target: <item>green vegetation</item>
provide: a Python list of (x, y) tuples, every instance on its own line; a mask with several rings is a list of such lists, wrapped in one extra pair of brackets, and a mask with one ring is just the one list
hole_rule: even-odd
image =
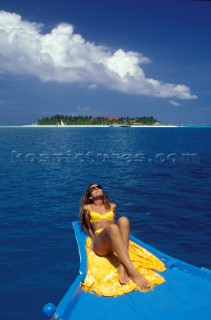
[(145, 117), (138, 117), (134, 118), (124, 117), (103, 117), (81, 116), (69, 116), (59, 115), (55, 115), (51, 117), (47, 117), (40, 119), (37, 120), (37, 124), (40, 125), (59, 125), (62, 123), (65, 125), (148, 125), (159, 124), (159, 122), (153, 117), (152, 116), (148, 117), (144, 116)]

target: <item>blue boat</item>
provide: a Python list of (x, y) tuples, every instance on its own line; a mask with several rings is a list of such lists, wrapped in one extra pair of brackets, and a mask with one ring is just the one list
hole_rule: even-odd
[(79, 274), (57, 307), (50, 303), (44, 306), (43, 311), (48, 318), (54, 320), (83, 320), (89, 318), (93, 320), (114, 320), (118, 319), (125, 320), (184, 320), (198, 320), (211, 319), (211, 270), (204, 268), (199, 268), (172, 257), (161, 252), (132, 236), (129, 238), (134, 242), (148, 250), (164, 262), (167, 269), (164, 273), (166, 282), (158, 286), (152, 291), (145, 293), (138, 291), (134, 291), (127, 294), (116, 297), (105, 297), (83, 291), (80, 284), (86, 276), (87, 263), (86, 258), (85, 244), (87, 235), (81, 232), (80, 225), (78, 221), (72, 223), (79, 250), (80, 260), (80, 267)]

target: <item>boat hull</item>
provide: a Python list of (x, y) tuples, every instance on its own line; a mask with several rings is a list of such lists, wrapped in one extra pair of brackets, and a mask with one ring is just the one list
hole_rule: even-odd
[(86, 256), (85, 247), (86, 235), (80, 229), (79, 222), (75, 221), (73, 226), (79, 250), (80, 260), (80, 267), (79, 274), (61, 301), (56, 310), (58, 317), (63, 320), (83, 320), (89, 317), (93, 320), (114, 320), (119, 319), (124, 320), (128, 319), (135, 320), (194, 320), (211, 319), (210, 296), (211, 298), (211, 271), (204, 268), (198, 268), (165, 254), (155, 249), (131, 236), (131, 240), (137, 243), (151, 252), (164, 262), (167, 269), (163, 274), (166, 281), (164, 284), (158, 286), (152, 291), (145, 293), (138, 291), (134, 291), (128, 294), (116, 297), (104, 297), (82, 291), (80, 284), (83, 280), (86, 274)]

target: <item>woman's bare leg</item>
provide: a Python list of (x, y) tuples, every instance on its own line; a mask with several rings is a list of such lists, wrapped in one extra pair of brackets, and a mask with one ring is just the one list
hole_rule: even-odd
[[(125, 217), (121, 217), (120, 219), (119, 217), (118, 224), (117, 222), (119, 228), (123, 243), (128, 251), (129, 242), (129, 238), (130, 230), (129, 220)], [(127, 284), (130, 280), (130, 279), (124, 266), (120, 261), (119, 269), (118, 267), (119, 273), (119, 280), (122, 285)]]
[(148, 289), (150, 286), (146, 279), (142, 277), (138, 271), (135, 268), (130, 260), (129, 256), (128, 251), (122, 240), (121, 234), (118, 225), (114, 224), (111, 224), (105, 228), (102, 232), (95, 237), (94, 238), (94, 251), (98, 254), (104, 256), (108, 254), (113, 251), (117, 254), (120, 261), (126, 269), (127, 273), (131, 279), (135, 284), (143, 289)]

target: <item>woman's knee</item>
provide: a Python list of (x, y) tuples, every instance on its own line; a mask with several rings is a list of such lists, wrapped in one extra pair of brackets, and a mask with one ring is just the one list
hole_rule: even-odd
[(124, 216), (123, 216), (121, 217), (120, 217), (118, 221), (118, 225), (124, 227), (129, 227), (130, 224), (128, 218)]
[(118, 225), (117, 225), (113, 223), (111, 224), (107, 227), (108, 229), (109, 234), (118, 234), (120, 231)]

